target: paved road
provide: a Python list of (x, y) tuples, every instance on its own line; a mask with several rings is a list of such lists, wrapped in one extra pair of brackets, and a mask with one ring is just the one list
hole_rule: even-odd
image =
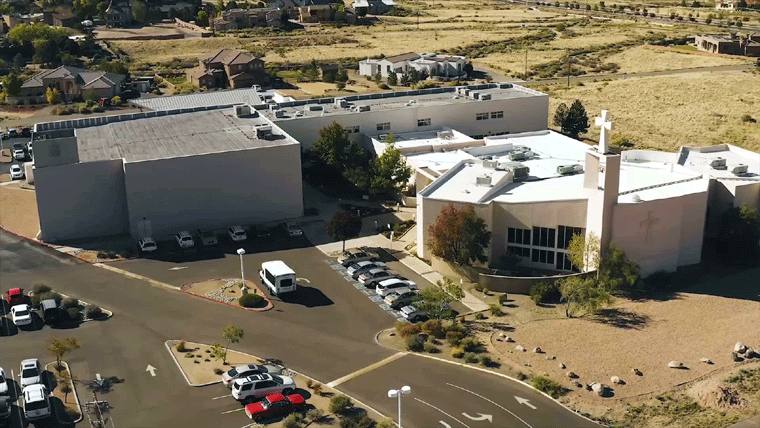
[[(247, 337), (235, 347), (261, 357), (280, 358), (288, 367), (328, 383), (396, 354), (375, 344), (372, 337), (379, 330), (391, 326), (394, 319), (346, 281), (325, 260), (325, 256), (312, 247), (245, 256), (251, 273), (258, 260), (279, 258), (293, 264), (300, 276), (299, 261), (310, 270), (303, 275), (310, 279), (318, 305), (306, 305), (303, 301), (277, 302), (274, 310), (262, 313), (249, 313), (159, 287), (68, 258), (0, 231), (0, 278), (4, 289), (44, 282), (63, 292), (113, 310), (115, 318), (100, 322), (89, 322), (72, 330), (5, 331), (0, 338), (0, 367), (15, 369), (23, 358), (37, 357), (44, 361), (50, 360), (42, 350), (49, 337), (77, 337), (83, 347), (66, 357), (79, 380), (114, 376), (123, 380), (104, 396), (113, 406), (112, 414), (118, 427), (208, 426), (243, 427), (247, 422), (237, 403), (225, 397), (227, 392), (220, 384), (202, 388), (188, 387), (164, 347), (164, 341), (178, 338), (207, 343), (219, 341), (221, 328), (230, 323), (244, 327)], [(473, 428), (485, 426), (485, 422), (467, 420), (462, 411), (478, 419), (478, 413), (492, 414), (493, 426), (506, 427), (590, 427), (595, 425), (575, 415), (537, 393), (512, 381), (416, 356), (405, 356), (340, 384), (336, 387), (389, 415), (395, 415), (395, 401), (386, 397), (387, 388), (408, 383), (415, 391), (404, 412), (404, 426), (415, 428), (442, 426)], [(237, 256), (224, 258), (220, 267), (212, 268), (209, 261), (192, 262), (186, 270), (162, 271), (167, 262), (147, 262), (147, 269), (157, 276), (178, 274), (175, 284), (208, 269), (208, 277), (227, 276), (227, 267), (237, 273)], [(536, 409), (517, 403), (514, 394), (527, 399)], [(77, 389), (84, 400), (91, 395), (81, 384)], [(156, 378), (145, 371), (148, 364), (157, 368)], [(522, 424), (510, 411), (529, 424)]]

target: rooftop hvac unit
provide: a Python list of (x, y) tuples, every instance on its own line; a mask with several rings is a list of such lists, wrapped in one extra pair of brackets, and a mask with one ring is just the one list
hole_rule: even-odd
[(710, 162), (710, 166), (714, 169), (719, 170), (723, 170), (727, 169), (726, 162), (727, 161), (723, 158), (719, 158), (721, 157), (715, 159)]
[(472, 91), (468, 94), (474, 99), (479, 99), (480, 95), (481, 95), (480, 92), (476, 91)]
[(511, 83), (500, 83), (499, 86), (500, 89), (506, 89), (513, 88), (513, 84)]
[(454, 136), (454, 135), (453, 131), (441, 131), (437, 132), (437, 138), (441, 140), (453, 140)]
[(336, 98), (334, 103), (336, 107), (341, 108), (346, 108), (348, 103), (347, 102), (345, 99), (341, 98)]
[(357, 112), (366, 112), (370, 111), (370, 106), (368, 105), (358, 105), (354, 107), (354, 110)]
[(256, 128), (256, 137), (260, 139), (269, 139), (272, 135), (272, 126), (270, 125), (264, 125)]
[(270, 112), (271, 111), (279, 110), (281, 108), (278, 104), (274, 103), (273, 104), (269, 104), (268, 108), (269, 108)]
[(742, 175), (747, 173), (748, 171), (748, 166), (743, 164), (739, 164), (735, 166), (734, 166), (731, 171), (734, 175)]
[(562, 165), (557, 167), (557, 173), (561, 175), (567, 175), (582, 172), (583, 170), (582, 166), (579, 164), (575, 164), (571, 165)]
[(321, 105), (309, 105), (308, 108), (309, 111), (319, 111), (323, 110), (323, 106)]
[(485, 175), (483, 176), (478, 176), (476, 179), (476, 185), (491, 185), (492, 180), (490, 175)]
[(385, 142), (389, 134), (380, 134), (379, 137), (380, 141)]
[(275, 116), (276, 118), (280, 118), (284, 117), (285, 113), (284, 110), (279, 109), (275, 111)]
[(518, 152), (513, 152), (509, 154), (509, 159), (513, 161), (527, 160), (529, 157), (529, 153), (531, 152), (523, 151), (516, 151)]
[(514, 179), (522, 178), (528, 176), (530, 171), (529, 167), (523, 164), (518, 163), (514, 163), (509, 165), (507, 169), (513, 171), (514, 175)]
[(251, 107), (248, 105), (237, 105), (235, 106), (234, 107), (234, 114), (236, 117), (240, 117), (249, 116), (251, 113)]
[(484, 168), (495, 169), (498, 167), (498, 161), (490, 160), (484, 160), (483, 162), (483, 166)]
[(492, 95), (490, 94), (480, 94), (478, 99), (482, 101), (485, 100), (491, 100)]

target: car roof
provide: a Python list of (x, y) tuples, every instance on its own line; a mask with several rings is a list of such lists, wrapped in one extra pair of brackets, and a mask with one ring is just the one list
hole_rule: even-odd
[(239, 379), (235, 382), (241, 383), (256, 382), (266, 380), (272, 380), (273, 378), (268, 374), (257, 374), (255, 375), (251, 375), (244, 378)]
[(141, 238), (140, 240), (147, 243), (150, 242), (155, 242), (153, 238), (151, 237), (143, 237), (145, 238)]
[(384, 268), (373, 268), (369, 270), (370, 275), (371, 274), (375, 274), (380, 272), (384, 272), (395, 273)]
[(350, 254), (357, 254), (366, 252), (363, 249), (359, 248), (350, 248), (345, 251), (345, 253)]
[(380, 282), (379, 283), (380, 286), (385, 287), (398, 283), (402, 283), (407, 285), (408, 287), (410, 284), (410, 282), (399, 278), (389, 278), (391, 279), (387, 279)]
[(271, 394), (266, 396), (266, 399), (271, 403), (285, 400), (285, 396), (281, 394)]
[(401, 308), (400, 311), (405, 313), (408, 314), (412, 313), (417, 311), (417, 309), (413, 306), (409, 305)]
[(45, 398), (45, 387), (40, 384), (32, 384), (34, 385), (29, 385), (25, 387), (23, 391), (25, 396), (25, 401), (37, 401)]
[(22, 289), (20, 288), (11, 288), (13, 289), (9, 289), (8, 292), (9, 295), (13, 295), (22, 294)]
[(400, 295), (407, 293), (413, 293), (418, 294), (416, 290), (406, 287), (402, 288), (394, 289), (396, 290), (388, 295), (395, 295), (393, 294)]
[(29, 365), (33, 365), (37, 366), (38, 364), (38, 359), (34, 358), (35, 359), (27, 359), (22, 361), (21, 364), (22, 366)]
[(12, 310), (29, 310), (30, 308), (30, 306), (29, 305), (24, 303), (25, 304), (20, 304), (12, 306), (11, 309)]
[(188, 236), (192, 236), (186, 231), (181, 231), (177, 233), (177, 236), (183, 237)]

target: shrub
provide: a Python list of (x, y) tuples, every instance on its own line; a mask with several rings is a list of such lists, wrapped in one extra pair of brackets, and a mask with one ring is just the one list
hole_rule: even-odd
[(33, 293), (36, 294), (40, 294), (44, 293), (52, 291), (50, 290), (52, 289), (48, 286), (43, 284), (35, 284), (33, 288)]
[(506, 305), (509, 301), (508, 295), (509, 294), (505, 293), (499, 296), (499, 304), (502, 305)]
[(95, 101), (90, 99), (87, 99), (85, 103), (86, 107), (93, 107), (95, 105)]
[(743, 116), (742, 114), (741, 121), (744, 123), (756, 123), (756, 118), (755, 120), (752, 116), (748, 114), (744, 114)]
[(553, 302), (558, 300), (559, 294), (558, 288), (556, 284), (548, 282), (533, 284), (530, 289), (530, 294), (531, 298), (536, 304)]
[(95, 105), (90, 108), (91, 112), (103, 112), (105, 111), (103, 107), (99, 105)]
[(495, 304), (491, 304), (489, 307), (490, 312), (492, 316), (503, 316), (504, 312), (502, 311), (500, 306)]
[(305, 416), (306, 419), (311, 423), (316, 422), (320, 420), (324, 417), (324, 413), (321, 409), (315, 408), (308, 410), (308, 411)]
[(396, 426), (395, 422), (391, 419), (390, 418), (386, 418), (377, 423), (376, 428), (395, 428)]
[(440, 320), (432, 319), (425, 321), (422, 325), (421, 330), (425, 333), (436, 338), (441, 339), (445, 337), (445, 331), (442, 324)]
[(87, 305), (85, 308), (85, 316), (90, 319), (97, 319), (102, 318), (104, 314), (102, 310), (99, 306), (93, 305)]
[(475, 315), (475, 319), (480, 320), (486, 319), (486, 315), (481, 312), (480, 312)]
[(483, 285), (482, 290), (485, 295), (490, 295), (490, 289), (489, 291), (488, 287), (484, 286)]
[(62, 300), (62, 296), (56, 292), (52, 291), (48, 291), (40, 294), (34, 294), (31, 299), (32, 307), (38, 307), (41, 301), (51, 299), (55, 300), (56, 305), (60, 305)]
[(427, 342), (425, 343), (424, 344), (424, 351), (428, 353), (438, 353), (440, 352), (439, 348), (434, 345), (433, 343)]
[(339, 424), (340, 428), (371, 428), (375, 426), (375, 421), (370, 418), (366, 413), (364, 413), (357, 415), (345, 416), (341, 418)]
[(475, 353), (469, 352), (464, 355), (464, 361), (468, 363), (476, 363), (479, 361), (478, 357)]
[(446, 333), (446, 339), (452, 347), (453, 346), (459, 346), (462, 340), (465, 336), (466, 335), (462, 332), (458, 331), (450, 331)]
[(216, 375), (221, 375), (225, 372), (220, 368), (214, 368), (214, 370), (213, 370)]
[(310, 380), (312, 379), (307, 379), (305, 383), (308, 389), (312, 389), (313, 385), (314, 385), (314, 381)]
[(409, 337), (418, 335), (421, 331), (421, 329), (419, 325), (415, 324), (407, 324), (405, 325), (399, 329), (399, 335), (403, 338), (407, 338)]
[(262, 296), (258, 294), (250, 293), (243, 295), (238, 299), (238, 303), (243, 307), (250, 308), (255, 308), (259, 307), (264, 306), (265, 300)]
[(485, 367), (490, 367), (493, 363), (492, 359), (489, 355), (485, 354), (480, 356), (480, 363)]
[(61, 305), (63, 307), (67, 309), (73, 308), (77, 308), (79, 307), (79, 303), (78, 299), (74, 298), (66, 298), (62, 300)]
[(119, 96), (114, 96), (111, 100), (112, 105), (117, 106), (121, 106), (123, 103), (123, 101), (121, 97)]
[(88, 107), (84, 105), (82, 105), (78, 107), (78, 112), (81, 114), (85, 114), (90, 113), (90, 111)]
[(330, 401), (329, 406), (329, 411), (334, 414), (338, 414), (340, 415), (344, 414), (349, 410), (354, 407), (354, 403), (351, 399), (344, 395), (338, 395), (333, 397)]
[(472, 337), (465, 337), (460, 343), (460, 347), (466, 352), (480, 352), (482, 349), (482, 344), (478, 338)]
[(451, 356), (454, 358), (462, 358), (464, 355), (465, 354), (463, 350), (459, 349), (453, 349), (451, 352)]
[(481, 292), (483, 291), (483, 287), (478, 283), (474, 285), (474, 289), (479, 292)]
[(379, 88), (385, 90), (391, 89), (390, 88), (386, 83), (382, 83), (378, 85)]
[(81, 321), (82, 319), (82, 314), (81, 310), (77, 307), (72, 307), (67, 309), (70, 318), (75, 321)]
[(183, 356), (186, 358), (194, 358), (194, 354), (191, 353), (187, 353)]
[(535, 376), (531, 382), (532, 386), (540, 391), (545, 393), (556, 399), (563, 395), (567, 392), (561, 385), (546, 376)]
[(517, 377), (518, 380), (523, 381), (529, 378), (529, 376), (522, 372), (518, 372)]
[(322, 388), (322, 384), (317, 382), (313, 385), (312, 389), (315, 395), (322, 396), (323, 394)]
[(96, 255), (98, 259), (106, 259), (108, 258), (108, 254), (104, 251), (98, 251)]
[(412, 336), (406, 337), (405, 342), (407, 350), (415, 352), (419, 352), (424, 350), (425, 341), (421, 335), (417, 334)]
[(301, 428), (302, 424), (301, 422), (303, 418), (301, 414), (297, 413), (292, 413), (285, 418), (282, 422), (282, 428)]

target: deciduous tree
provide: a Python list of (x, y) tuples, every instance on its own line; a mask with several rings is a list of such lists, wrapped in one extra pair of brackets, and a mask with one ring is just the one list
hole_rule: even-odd
[(612, 300), (610, 293), (598, 285), (592, 277), (570, 276), (559, 281), (559, 290), (562, 297), (562, 302), (565, 307), (566, 317), (573, 317), (581, 308), (587, 312), (593, 312), (606, 305), (610, 304)]
[(57, 88), (47, 88), (46, 91), (46, 97), (49, 104), (53, 105), (57, 104), (60, 100), (60, 93)]
[(64, 338), (66, 339), (51, 338), (46, 349), (48, 353), (52, 356), (56, 358), (56, 366), (59, 370), (61, 367), (61, 361), (64, 355), (72, 351), (81, 348), (76, 338)]
[(349, 211), (340, 211), (333, 216), (326, 226), (328, 234), (335, 239), (343, 241), (343, 249), (345, 252), (345, 241), (359, 236), (362, 225), (362, 220)]
[(357, 159), (361, 157), (362, 153), (362, 149), (348, 138), (348, 131), (335, 121), (332, 124), (324, 128), (319, 131), (319, 140), (308, 150), (327, 165), (336, 167), (341, 170), (356, 166)]
[(227, 348), (222, 345), (218, 343), (213, 343), (210, 350), (212, 355), (218, 360), (222, 360), (224, 364), (226, 364)]
[(429, 247), (434, 255), (448, 261), (463, 265), (475, 261), (484, 262), (488, 259), (484, 254), (485, 249), (490, 243), (492, 232), (488, 231), (484, 220), (477, 216), (472, 206), (468, 205), (459, 210), (453, 204), (449, 204), (440, 213), (435, 222), (428, 230), (430, 237)]
[(387, 146), (383, 153), (372, 161), (373, 179), (372, 177), (371, 188), (375, 193), (382, 194), (391, 194), (402, 190), (407, 184), (413, 172), (412, 168), (407, 164), (399, 149), (395, 147), (392, 134), (389, 134), (385, 141)]
[(451, 303), (461, 301), (464, 297), (464, 293), (460, 285), (456, 284), (449, 278), (446, 278), (442, 281), (436, 281), (436, 287), (430, 287), (423, 289), (420, 293), (420, 300), (414, 303), (417, 308), (425, 311), (431, 319), (444, 319), (452, 317), (453, 313), (451, 307)]
[(14, 96), (18, 95), (24, 82), (24, 81), (18, 74), (14, 73), (10, 73), (2, 78), (3, 86), (4, 93), (8, 96)]
[[(223, 328), (222, 334), (222, 338), (226, 341), (225, 348), (225, 358), (229, 345), (232, 343), (237, 343), (244, 338), (244, 333), (243, 329), (234, 325), (228, 325)], [(226, 358), (222, 360), (226, 363)]]

